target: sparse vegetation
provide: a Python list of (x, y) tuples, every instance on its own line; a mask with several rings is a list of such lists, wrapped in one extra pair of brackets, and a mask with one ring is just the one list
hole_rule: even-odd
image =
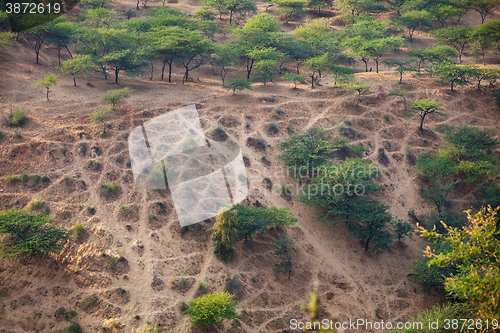
[(23, 210), (6, 210), (0, 212), (0, 234), (7, 236), (0, 243), (0, 252), (9, 256), (22, 256), (31, 257), (36, 256), (43, 257), (51, 253), (58, 253), (64, 242), (70, 239), (70, 231), (57, 227), (52, 224), (53, 218), (42, 213), (31, 212)]
[(117, 183), (112, 183), (114, 184), (108, 183), (101, 183), (99, 187), (100, 191), (100, 194), (103, 196), (110, 196), (116, 193), (120, 190), (120, 185)]
[(213, 292), (192, 300), (189, 303), (189, 308), (181, 314), (190, 316), (190, 320), (194, 326), (213, 326), (222, 321), (226, 321), (237, 318), (239, 318), (235, 310), (236, 302), (232, 300), (233, 296), (226, 292)]
[(26, 124), (27, 120), (28, 120), (27, 115), (27, 111), (26, 107), (14, 107), (16, 108), (12, 109), (8, 115), (3, 114), (3, 118), (6, 125), (13, 127), (19, 127), (25, 124)]

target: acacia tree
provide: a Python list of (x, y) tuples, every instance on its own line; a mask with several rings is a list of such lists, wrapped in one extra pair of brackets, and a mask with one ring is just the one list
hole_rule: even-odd
[(307, 2), (306, 0), (273, 0), (272, 2), (278, 5), (278, 9), (274, 12), (277, 14), (280, 15), (285, 19), (285, 23), (288, 23), (291, 19), (295, 18), (299, 18), (305, 15), (303, 8), (306, 6)]
[(468, 67), (459, 66), (447, 61), (443, 61), (434, 65), (433, 69), (437, 76), (442, 80), (450, 83), (451, 87), (451, 91), (454, 91), (454, 85), (456, 84), (462, 86), (469, 84), (467, 79), (468, 75)]
[(420, 30), (432, 27), (433, 25), (433, 20), (431, 15), (428, 11), (424, 10), (419, 11), (417, 10), (413, 10), (402, 14), (398, 19), (399, 23), (406, 27), (408, 31), (409, 41), (411, 42), (413, 41), (413, 37), (415, 30), (420, 29)]
[(106, 122), (108, 119), (112, 110), (110, 107), (105, 106), (101, 106), (101, 107), (91, 112), (89, 116), (89, 122), (97, 124), (102, 124), (103, 128), (102, 134), (104, 134), (107, 126)]
[(78, 55), (65, 61), (64, 61), (62, 65), (56, 69), (65, 75), (72, 75), (74, 83), (74, 86), (76, 86), (76, 77), (83, 76), (89, 74), (93, 67), (92, 59), (90, 55)]
[(324, 71), (328, 69), (328, 54), (325, 53), (324, 55), (312, 57), (302, 62), (305, 68), (306, 67), (311, 73), (310, 72), (311, 81), (311, 88), (314, 88), (315, 78), (316, 80), (316, 74), (321, 71)]
[(493, 15), (492, 14), (492, 13), (496, 6), (498, 6), (498, 0), (472, 0), (469, 5), (471, 9), (476, 11), (480, 14), (481, 18), (481, 24), (483, 24), (487, 16)]
[(412, 72), (417, 71), (414, 67), (408, 66), (410, 63), (414, 62), (414, 59), (408, 58), (410, 59), (393, 59), (385, 63), (389, 66), (392, 67), (396, 66), (396, 72), (399, 73), (400, 77), (399, 79), (399, 83), (402, 83), (403, 74), (406, 72)]
[(432, 35), (437, 38), (437, 44), (448, 45), (454, 48), (458, 52), (459, 60), (460, 65), (462, 61), (462, 56), (466, 46), (472, 39), (473, 29), (472, 27), (463, 25), (458, 25), (460, 26), (449, 27), (438, 29), (432, 31)]
[(64, 22), (63, 17), (60, 17), (49, 26), (48, 33), (49, 35), (47, 41), (50, 44), (54, 45), (57, 51), (58, 55), (58, 64), (61, 65), (61, 50), (65, 49), (71, 57), (73, 57), (72, 53), (69, 48), (69, 45), (76, 41), (75, 34), (76, 36), (77, 27), (74, 23), (65, 21)]
[(34, 50), (36, 55), (36, 64), (39, 64), (39, 54), (42, 46), (47, 39), (50, 35), (49, 31), (52, 23), (50, 21), (49, 23), (38, 25), (31, 28), (23, 35), (25, 39), (28, 43)]
[(402, 98), (404, 103), (405, 111), (407, 111), (407, 97), (410, 96), (410, 92), (409, 92), (405, 90), (395, 90), (388, 93), (387, 96), (396, 96)]
[(301, 74), (291, 73), (286, 73), (283, 78), (286, 80), (291, 81), (294, 83), (294, 88), (292, 89), (297, 89), (297, 83), (300, 82), (304, 81), (306, 78), (306, 76)]
[(57, 81), (58, 75), (54, 74), (49, 74), (51, 75), (47, 75), (41, 79), (35, 82), (35, 86), (37, 87), (41, 87), (46, 88), (46, 95), (47, 101), (49, 101), (49, 97), (50, 87), (57, 85)]
[(189, 72), (201, 66), (205, 60), (204, 55), (211, 53), (214, 48), (213, 42), (203, 36), (200, 31), (196, 31), (185, 30), (183, 35), (178, 42), (179, 57), (183, 66), (185, 70), (182, 83), (188, 80)]
[(415, 113), (417, 113), (420, 118), (420, 131), (423, 131), (423, 124), (426, 116), (433, 113), (439, 113), (438, 111), (441, 106), (441, 103), (432, 100), (427, 98), (423, 99), (421, 99), (413, 102), (412, 109)]
[(319, 15), (321, 12), (321, 8), (328, 8), (332, 7), (333, 1), (334, 0), (311, 0), (310, 2), (309, 0), (308, 7), (311, 8), (317, 8)]
[(125, 87), (125, 88), (106, 91), (102, 97), (101, 101), (103, 104), (107, 104), (110, 105), (112, 110), (115, 111), (117, 107), (124, 104), (125, 100), (126, 99), (130, 97), (130, 93), (131, 89), (127, 87)]
[(371, 91), (371, 87), (369, 84), (360, 82), (352, 81), (348, 81), (346, 82), (342, 82), (337, 85), (338, 87), (353, 90), (357, 92), (358, 92), (358, 97), (356, 106), (357, 108), (361, 99), (361, 95), (363, 94)]
[(245, 77), (240, 77), (242, 78), (231, 79), (227, 81), (226, 87), (232, 90), (232, 94), (235, 95), (236, 90), (240, 91), (246, 89), (252, 90), (252, 87), (249, 80)]

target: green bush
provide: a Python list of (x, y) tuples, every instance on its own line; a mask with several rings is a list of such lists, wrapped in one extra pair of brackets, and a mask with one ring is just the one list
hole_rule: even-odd
[(36, 256), (44, 256), (50, 253), (59, 253), (62, 243), (70, 239), (70, 231), (58, 227), (51, 224), (53, 222), (53, 218), (44, 214), (26, 211), (27, 210), (8, 210), (0, 212), (0, 234), (8, 236), (0, 242), (0, 252), (10, 256), (25, 256), (29, 257)]
[(232, 210), (232, 211), (226, 210), (228, 211), (222, 211), (217, 215), (215, 225), (208, 231), (212, 233), (212, 239), (214, 247), (214, 254), (221, 260), (225, 262), (232, 260), (234, 257), (234, 246), (238, 241), (238, 232), (236, 228), (237, 220), (237, 211)]
[(62, 331), (62, 333), (83, 333), (83, 330), (82, 330), (80, 325), (76, 322), (72, 322), (70, 326)]
[[(337, 154), (338, 150), (344, 146), (346, 140), (340, 139), (334, 139), (330, 131), (313, 127), (302, 133), (292, 137), (287, 141), (280, 143), (277, 148), (281, 153), (277, 158), (283, 161), (288, 168), (293, 173), (292, 177), (303, 177), (307, 178), (312, 176), (312, 170), (319, 167), (324, 163), (334, 158)], [(301, 176), (304, 172), (307, 176)]]
[(51, 180), (49, 179), (51, 178), (46, 175), (42, 177), (42, 182), (50, 182)]
[(240, 237), (244, 237), (246, 242), (256, 232), (263, 232), (272, 227), (281, 227), (288, 228), (294, 225), (298, 221), (293, 214), (288, 208), (281, 208), (271, 207), (267, 209), (259, 207), (252, 207), (238, 204), (233, 207), (233, 210), (237, 212), (237, 218), (235, 227)]
[(37, 173), (36, 175), (32, 176), (32, 179), (35, 184), (39, 183), (41, 179), (41, 175), (40, 177)]
[[(391, 330), (385, 330), (384, 333), (420, 333), (424, 332), (429, 333), (447, 333), (452, 331), (449, 329), (445, 329), (443, 324), (445, 319), (449, 319), (468, 318), (463, 312), (467, 312), (463, 305), (458, 303), (451, 303), (453, 304), (440, 305), (424, 311), (417, 316), (412, 318), (407, 322), (416, 323), (422, 323), (422, 327), (413, 326), (412, 328), (406, 329), (400, 329), (394, 328)], [(433, 323), (438, 321), (440, 326), (436, 329), (429, 328), (429, 323)]]
[[(411, 276), (420, 286), (423, 292), (428, 293), (434, 290), (444, 294), (444, 287), (445, 279), (457, 273), (457, 269), (451, 266), (447, 266), (439, 267), (434, 265), (429, 267), (429, 262), (431, 259), (427, 257), (421, 257), (418, 261), (413, 264), (411, 268)], [(437, 255), (450, 252), (451, 248), (445, 244), (441, 243), (427, 243)]]
[(195, 326), (213, 326), (222, 321), (229, 321), (227, 320), (238, 318), (238, 316), (235, 310), (236, 302), (232, 300), (233, 296), (227, 292), (213, 292), (192, 300), (189, 303), (189, 308), (181, 314), (184, 315), (189, 315), (191, 323)]
[(8, 184), (11, 184), (17, 181), (18, 180), (16, 176), (14, 176), (10, 173), (9, 172), (6, 176), (6, 179), (5, 179)]
[(131, 89), (127, 87), (121, 89), (109, 90), (105, 92), (101, 100), (103, 104), (106, 104), (111, 105), (112, 110), (114, 110), (119, 106), (123, 104), (124, 104), (126, 98), (129, 98)]
[(101, 183), (99, 189), (100, 187), (100, 191), (101, 195), (106, 196), (108, 196), (118, 192), (120, 189), (120, 188), (119, 184), (115, 183), (112, 184), (108, 183)]
[(398, 240), (400, 244), (404, 238), (409, 235), (410, 232), (414, 230), (411, 224), (405, 221), (399, 220), (398, 220), (394, 222), (394, 235)]
[(44, 202), (43, 198), (38, 198), (40, 199), (37, 199), (30, 201), (28, 205), (29, 209), (29, 210), (33, 211), (34, 210), (38, 210), (42, 208), (44, 204)]
[(27, 112), (25, 107), (17, 107), (13, 110), (11, 110), (10, 115), (9, 113), (6, 120), (7, 126), (18, 127), (23, 125), (27, 122), (27, 118), (26, 114)]
[(288, 274), (288, 278), (290, 278), (293, 266), (290, 251), (294, 241), (290, 239), (286, 236), (284, 236), (274, 241), (273, 240), (274, 251), (274, 255), (282, 261), (279, 263), (275, 264), (275, 272), (278, 273)]
[(29, 179), (29, 177), (26, 171), (24, 170), (21, 175), (20, 177), (20, 181), (24, 183), (28, 181)]
[(77, 236), (81, 234), (84, 230), (85, 228), (85, 224), (81, 222), (77, 222), (73, 227), (73, 231)]

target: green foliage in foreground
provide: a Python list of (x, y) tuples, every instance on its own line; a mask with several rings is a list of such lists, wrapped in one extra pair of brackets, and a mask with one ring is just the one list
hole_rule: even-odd
[(7, 236), (4, 240), (0, 242), (0, 252), (6, 255), (13, 256), (24, 256), (29, 257), (38, 256), (42, 257), (51, 253), (59, 253), (62, 243), (70, 239), (71, 231), (60, 228), (51, 224), (53, 222), (53, 218), (44, 214), (22, 210), (7, 210), (0, 212), (0, 234)]
[(222, 321), (229, 321), (227, 320), (238, 318), (238, 316), (235, 310), (236, 303), (232, 298), (234, 296), (227, 292), (213, 292), (192, 300), (190, 301), (188, 309), (181, 314), (188, 315), (191, 321), (194, 326), (213, 326)]
[[(414, 326), (414, 327), (407, 329), (400, 329), (394, 328), (391, 330), (387, 330), (383, 332), (390, 333), (420, 333), (424, 332), (429, 333), (447, 333), (452, 331), (449, 329), (445, 329), (443, 324), (445, 319), (451, 319), (466, 318), (468, 317), (463, 315), (466, 311), (463, 305), (457, 303), (453, 304), (447, 304), (440, 306), (436, 306), (428, 310), (424, 311), (417, 316), (412, 318), (407, 321), (414, 323), (418, 322), (422, 322), (423, 326), (419, 327)], [(434, 322), (438, 320), (440, 325), (438, 329), (429, 329), (428, 324), (430, 322)]]
[(211, 229), (207, 230), (212, 233), (212, 239), (214, 247), (214, 254), (220, 259), (225, 262), (232, 260), (234, 256), (234, 246), (238, 241), (238, 231), (236, 227), (238, 219), (237, 214), (239, 213), (234, 210), (225, 210), (227, 211), (222, 211), (217, 215), (215, 225)]
[(448, 253), (435, 253), (429, 246), (424, 253), (431, 259), (429, 265), (440, 267), (452, 264), (458, 269), (458, 274), (447, 278), (445, 284), (445, 290), (455, 297), (462, 300), (483, 319), (491, 319), (500, 317), (500, 305), (497, 301), (500, 297), (500, 263), (498, 259), (500, 255), (500, 232), (496, 215), (498, 211), (489, 207), (483, 209), (472, 217), (468, 211), (469, 226), (461, 228), (446, 227), (447, 234), (442, 234), (421, 228), (422, 235), (431, 240), (444, 242), (452, 248)]

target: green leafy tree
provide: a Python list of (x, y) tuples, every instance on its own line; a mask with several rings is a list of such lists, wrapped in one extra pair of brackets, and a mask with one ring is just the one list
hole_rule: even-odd
[(456, 51), (452, 48), (448, 46), (438, 46), (432, 49), (417, 49), (409, 50), (408, 55), (418, 59), (417, 63), (418, 71), (420, 73), (421, 66), (425, 61), (434, 62), (449, 61), (453, 58), (456, 58), (458, 55)]
[(73, 56), (69, 48), (69, 46), (77, 41), (77, 27), (74, 23), (66, 21), (64, 16), (57, 19), (49, 26), (48, 30), (48, 34), (47, 43), (54, 46), (56, 48), (58, 56), (58, 61), (59, 67), (61, 64), (61, 52), (64, 48), (71, 57)]
[(293, 73), (286, 73), (283, 78), (286, 80), (291, 81), (294, 83), (294, 89), (297, 89), (297, 83), (305, 81), (306, 77), (305, 75)]
[(145, 65), (146, 65), (146, 61), (142, 52), (131, 49), (122, 50), (111, 52), (102, 57), (99, 61), (105, 66), (113, 70), (115, 74), (115, 82), (117, 85), (120, 71), (126, 71), (128, 75), (136, 73), (140, 73)]
[(290, 279), (293, 267), (291, 253), (290, 255), (291, 248), (294, 242), (294, 241), (286, 236), (284, 236), (274, 241), (273, 240), (274, 251), (274, 255), (282, 261), (275, 265), (275, 272), (278, 273), (288, 274), (288, 279)]
[(278, 15), (282, 16), (285, 20), (286, 24), (292, 19), (297, 19), (305, 15), (304, 8), (308, 2), (305, 0), (273, 0), (273, 3), (278, 4), (278, 9), (274, 12)]
[(209, 230), (212, 234), (212, 239), (214, 247), (214, 254), (220, 259), (225, 262), (232, 260), (234, 256), (234, 246), (238, 241), (238, 235), (237, 224), (238, 222), (237, 211), (233, 210), (226, 210), (219, 213), (216, 218), (216, 222), (213, 227)]
[(108, 120), (109, 116), (112, 111), (110, 107), (103, 106), (91, 112), (89, 116), (89, 122), (99, 124), (103, 125), (103, 129), (102, 133), (105, 133), (106, 127), (107, 126), (106, 121)]
[(439, 113), (439, 108), (441, 107), (441, 103), (432, 100), (427, 98), (423, 99), (422, 99), (414, 101), (412, 107), (412, 111), (414, 111), (420, 118), (420, 130), (423, 131), (423, 124), (426, 116), (433, 113)]
[(43, 257), (50, 254), (59, 252), (62, 248), (62, 244), (71, 238), (71, 231), (66, 230), (53, 225), (52, 226), (53, 218), (44, 214), (22, 210), (5, 210), (0, 212), (0, 233), (6, 237), (0, 243), (0, 250), (3, 254), (11, 256), (24, 256), (29, 257), (38, 256)]
[(485, 38), (489, 39), (490, 45), (489, 43), (488, 48), (494, 49), (498, 52), (500, 52), (500, 20), (495, 20), (493, 21), (489, 21), (476, 27), (474, 32), (479, 34)]
[(57, 68), (58, 71), (65, 75), (70, 75), (73, 77), (74, 85), (76, 87), (76, 77), (84, 76), (89, 74), (93, 67), (92, 59), (90, 55), (78, 55), (65, 61), (64, 61), (62, 65)]
[(487, 17), (492, 15), (493, 10), (497, 7), (499, 3), (498, 0), (471, 0), (469, 5), (471, 9), (479, 13), (481, 17), (481, 23), (482, 25)]
[(206, 38), (202, 35), (200, 31), (190, 31), (186, 30), (185, 35), (181, 41), (179, 45), (179, 56), (182, 64), (185, 70), (183, 78), (183, 83), (187, 81), (189, 77), (189, 72), (201, 66), (207, 58), (205, 57), (209, 54), (214, 50), (214, 45), (212, 41)]
[(443, 235), (434, 231), (428, 231), (423, 228), (419, 229), (423, 236), (432, 240), (444, 242), (451, 247), (451, 251), (437, 254), (428, 247), (424, 253), (431, 258), (430, 265), (435, 265), (439, 267), (449, 264), (455, 265), (460, 273), (447, 278), (445, 284), (446, 291), (467, 303), (482, 318), (497, 318), (500, 314), (500, 304), (496, 301), (500, 296), (500, 265), (498, 259), (500, 252), (500, 234), (498, 226), (498, 220), (496, 216), (497, 211), (488, 206), (473, 216), (468, 212), (469, 225), (462, 228), (447, 228), (447, 234)]
[(232, 90), (233, 95), (235, 95), (236, 90), (240, 91), (246, 89), (252, 90), (252, 87), (248, 79), (244, 77), (240, 77), (242, 78), (231, 79), (227, 81), (226, 87)]
[(36, 25), (28, 30), (27, 32), (23, 34), (24, 38), (28, 43), (34, 50), (36, 55), (36, 64), (39, 64), (39, 54), (42, 47), (44, 43), (50, 35), (50, 28), (52, 24), (51, 22), (43, 24)]
[(227, 292), (213, 292), (190, 301), (188, 309), (181, 314), (184, 315), (189, 315), (191, 323), (195, 326), (212, 326), (216, 325), (222, 321), (226, 321), (238, 318), (236, 311), (236, 303), (233, 299), (233, 295)]
[(433, 69), (436, 75), (440, 79), (445, 82), (449, 82), (451, 86), (451, 91), (454, 91), (454, 85), (464, 86), (468, 84), (469, 71), (468, 67), (456, 65), (448, 61), (444, 61), (439, 63), (434, 64)]
[(345, 80), (351, 77), (355, 72), (354, 68), (347, 66), (332, 64), (331, 63), (328, 67), (328, 71), (332, 73), (334, 81), (334, 85), (338, 85), (337, 84), (338, 79)]
[(414, 33), (416, 29), (422, 30), (430, 28), (433, 26), (433, 20), (432, 16), (428, 11), (424, 10), (419, 11), (417, 10), (412, 10), (404, 13), (399, 16), (398, 21), (399, 23), (407, 28), (410, 42), (412, 42)]
[(394, 236), (396, 238), (401, 245), (403, 239), (407, 236), (414, 230), (412, 226), (409, 222), (400, 220), (399, 219), (394, 221), (393, 220)]
[(496, 82), (500, 77), (500, 71), (496, 69), (486, 68), (480, 68), (475, 65), (469, 65), (465, 66), (467, 75), (470, 79), (477, 81), (477, 91), (481, 90), (481, 83), (485, 81), (492, 82)]
[(237, 204), (233, 208), (237, 213), (238, 219), (235, 228), (237, 229), (238, 235), (244, 237), (247, 243), (248, 238), (252, 239), (252, 235), (256, 232), (264, 232), (271, 227), (278, 227), (289, 228), (294, 225), (297, 221), (293, 214), (287, 209), (283, 209), (272, 207), (266, 209), (259, 207), (253, 207)]
[(320, 71), (324, 71), (328, 69), (328, 54), (325, 53), (324, 55), (312, 57), (303, 61), (302, 63), (311, 73), (310, 72), (311, 82), (311, 88), (314, 88), (315, 78), (316, 80), (316, 74), (320, 72)]
[(58, 76), (55, 74), (51, 74), (45, 76), (41, 79), (35, 82), (35, 86), (37, 87), (41, 87), (46, 88), (46, 97), (48, 101), (49, 99), (50, 86), (51, 87), (57, 84), (57, 80)]
[(221, 45), (217, 44), (215, 47), (215, 51), (213, 55), (211, 55), (210, 61), (214, 69), (214, 75), (215, 73), (215, 69), (219, 70), (219, 75), (221, 79), (223, 87), (225, 84), (225, 79), (227, 74), (227, 70), (233, 63), (235, 59), (233, 52), (229, 44), (225, 44)]
[(256, 12), (256, 7), (255, 3), (251, 0), (205, 0), (204, 4), (208, 7), (213, 9), (219, 13), (219, 19), (222, 19), (222, 15), (229, 14), (229, 22), (231, 25), (234, 14), (238, 13), (242, 14), (245, 12), (251, 11)]
[(463, 25), (449, 27), (433, 30), (432, 35), (437, 39), (437, 43), (443, 45), (447, 45), (453, 47), (457, 51), (459, 58), (459, 63), (462, 64), (462, 56), (464, 51), (467, 44), (471, 41), (474, 29), (472, 27)]
[(375, 12), (384, 11), (385, 9), (384, 3), (380, 1), (362, 0), (341, 0), (336, 3), (338, 9), (352, 18), (352, 22), (354, 23), (357, 17), (362, 16), (361, 14), (367, 14)]
[(396, 71), (399, 75), (400, 76), (399, 81), (399, 83), (402, 83), (403, 74), (406, 72), (413, 72), (418, 70), (413, 67), (409, 66), (410, 63), (414, 62), (414, 60), (410, 58), (411, 59), (393, 59), (389, 61), (386, 62), (386, 66), (387, 65), (391, 67), (396, 67)]
[(308, 7), (311, 8), (315, 8), (318, 10), (318, 14), (320, 14), (322, 8), (331, 8), (333, 3), (333, 0), (310, 0), (308, 4)]
[(125, 87), (125, 88), (106, 91), (102, 97), (101, 101), (104, 105), (105, 104), (111, 105), (111, 110), (115, 111), (117, 107), (124, 104), (125, 100), (126, 99), (130, 97), (131, 88)]
[(342, 82), (337, 85), (338, 87), (353, 90), (357, 92), (358, 93), (358, 97), (356, 106), (357, 108), (361, 99), (361, 95), (371, 91), (371, 87), (369, 84), (355, 81), (348, 81), (346, 82)]
[(314, 127), (312, 127), (299, 135), (293, 136), (287, 141), (281, 142), (277, 147), (281, 153), (277, 158), (285, 163), (285, 165), (294, 171), (294, 177), (304, 177), (301, 172), (305, 171), (307, 178), (314, 176), (313, 171), (321, 166), (326, 162), (332, 159), (336, 156), (339, 149), (344, 142), (343, 139), (334, 139), (330, 131)]

